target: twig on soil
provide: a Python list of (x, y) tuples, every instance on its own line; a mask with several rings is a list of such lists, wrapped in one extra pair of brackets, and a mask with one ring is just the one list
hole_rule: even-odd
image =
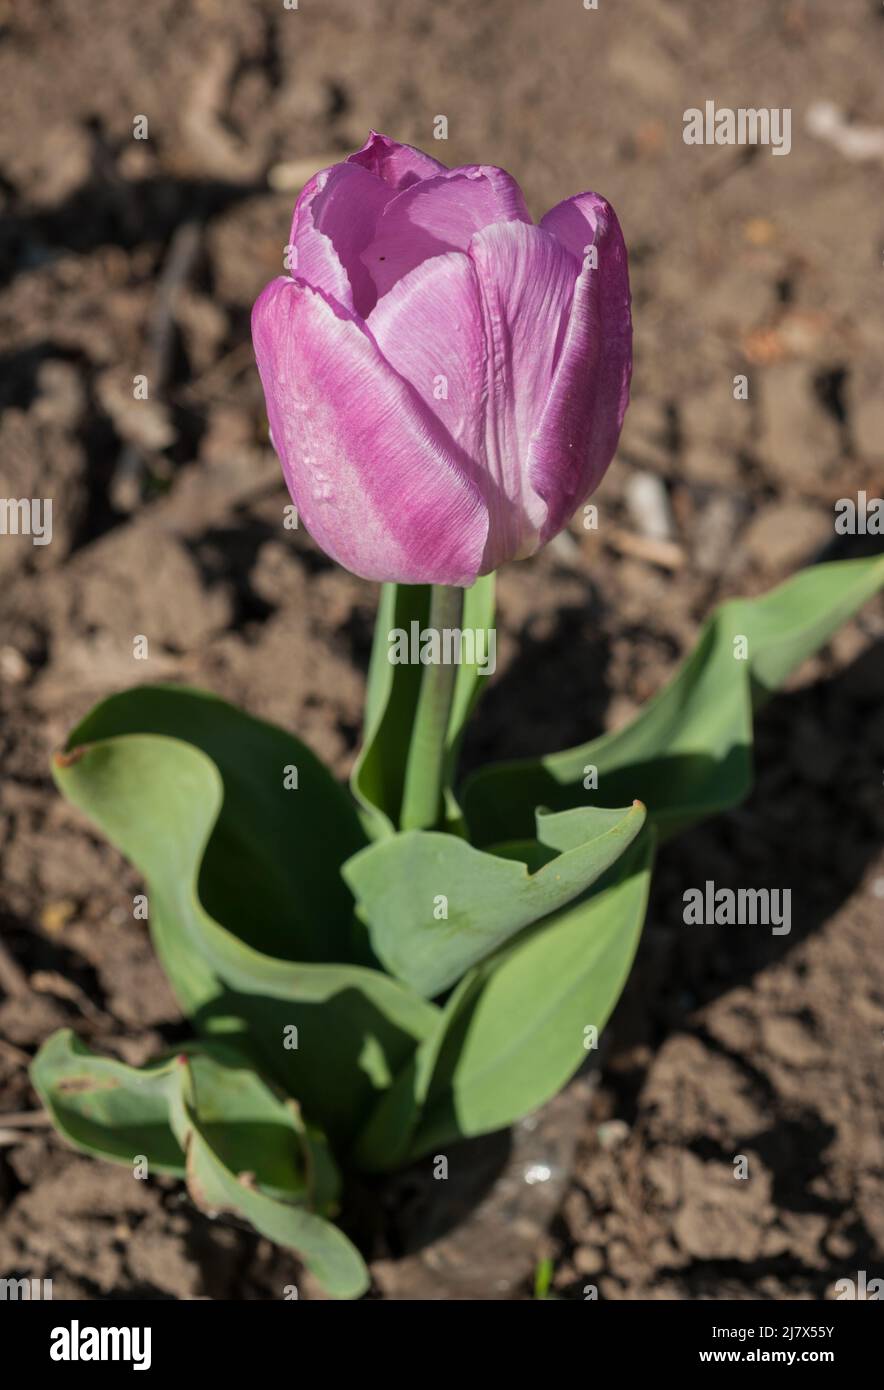
[(22, 1049), (11, 1043), (7, 1039), (0, 1038), (0, 1052), (16, 1065), (28, 1068), (32, 1060), (29, 1054)]
[[(201, 241), (201, 224), (191, 219), (177, 228), (171, 240), (169, 252), (157, 283), (157, 291), (149, 319), (147, 347), (147, 374), (154, 397), (160, 395), (168, 384), (172, 363), (174, 339), (174, 311), (176, 296), (191, 274)], [(135, 445), (127, 444), (120, 453), (110, 488), (113, 503), (122, 510), (133, 511), (140, 498), (142, 477), (145, 467), (144, 455)]]
[(35, 971), (30, 978), (30, 987), (38, 993), (48, 994), (74, 1004), (85, 1018), (96, 1025), (105, 1025), (110, 1021), (108, 1015), (92, 1002), (80, 987), (57, 972), (51, 971)]
[(29, 1145), (35, 1147), (65, 1143), (53, 1126), (52, 1117), (44, 1110), (31, 1111), (6, 1114), (0, 1114), (0, 1149)]
[(169, 253), (158, 281), (157, 293), (149, 323), (149, 346), (156, 383), (160, 390), (167, 383), (171, 367), (172, 357), (175, 300), (178, 293), (190, 276), (200, 245), (201, 227), (199, 222), (191, 220), (183, 223), (177, 228), (170, 242)]
[(618, 527), (606, 527), (603, 539), (621, 554), (672, 570), (682, 569), (686, 561), (686, 556), (682, 547), (676, 543), (642, 536)]
[(42, 1109), (33, 1111), (15, 1112), (7, 1114), (0, 1113), (0, 1127), (20, 1129), (47, 1126), (52, 1124), (52, 1119), (48, 1112)]

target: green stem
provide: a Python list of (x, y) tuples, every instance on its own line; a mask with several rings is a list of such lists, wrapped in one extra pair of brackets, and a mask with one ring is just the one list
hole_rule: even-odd
[[(402, 830), (435, 828), (440, 819), (443, 779), (446, 757), (446, 742), (457, 671), (457, 665), (438, 663), (425, 666), (421, 682), (405, 773), (400, 824)], [(444, 629), (455, 629), (461, 626), (465, 591), (461, 588), (434, 585), (431, 590), (429, 627), (441, 636)]]

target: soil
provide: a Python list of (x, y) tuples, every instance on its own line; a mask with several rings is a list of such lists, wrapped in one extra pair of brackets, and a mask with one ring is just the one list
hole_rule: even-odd
[[(884, 127), (884, 10), (871, 0), (727, 6), (601, 0), (597, 11), (556, 0), (420, 3), (214, 1), (0, 3), (0, 493), (54, 499), (52, 544), (2, 537), (1, 701), (0, 1272), (53, 1278), (56, 1298), (279, 1298), (294, 1276), (291, 1257), (237, 1226), (197, 1214), (173, 1181), (146, 1182), (69, 1152), (44, 1125), (4, 1126), (3, 1117), (36, 1107), (25, 1066), (43, 1039), (62, 1024), (137, 1064), (188, 1032), (130, 907), (138, 879), (53, 790), (48, 757), (96, 698), (148, 678), (198, 683), (298, 731), (342, 778), (354, 757), (376, 593), (282, 526), (286, 497), (270, 444), (247, 331), (250, 302), (280, 266), (293, 199), (306, 174), (362, 143), (371, 126), (430, 149), (447, 163), (499, 163), (519, 177), (534, 214), (588, 186), (615, 203), (630, 247), (636, 333), (635, 391), (618, 458), (597, 495), (599, 530), (574, 529), (540, 556), (501, 573), (499, 665), (465, 748), (467, 762), (559, 748), (622, 722), (668, 677), (718, 599), (763, 590), (813, 559), (859, 553), (869, 540), (836, 537), (832, 506), (839, 497), (883, 491), (884, 320), (876, 306), (884, 242), (880, 161), (858, 162), (808, 128), (808, 113), (824, 99), (860, 125)], [(611, 1025), (599, 1084), (582, 1106), (574, 1174), (532, 1258), (552, 1258), (558, 1295), (610, 1299), (831, 1298), (835, 1280), (881, 1266), (884, 1227), (879, 1068), (883, 1022), (884, 608), (879, 601), (841, 631), (759, 718), (756, 789), (747, 804), (664, 848), (637, 966)], [(719, 885), (791, 888), (792, 934), (682, 926), (681, 893), (710, 877)], [(682, 112), (713, 96), (717, 105), (792, 108), (792, 152), (684, 145)], [(662, 534), (646, 536), (636, 488), (664, 502)], [(437, 113), (449, 118), (448, 144), (432, 143)], [(149, 401), (131, 398), (137, 373), (150, 379)], [(388, 1262), (378, 1267), (374, 1296), (391, 1289)], [(732, 1181), (736, 1156), (747, 1159), (751, 1182)], [(749, 400), (734, 400), (734, 375), (748, 376)], [(149, 660), (134, 659), (136, 634), (149, 636)], [(149, 139), (132, 138), (138, 117), (147, 116)], [(509, 1296), (531, 1296), (528, 1277)]]

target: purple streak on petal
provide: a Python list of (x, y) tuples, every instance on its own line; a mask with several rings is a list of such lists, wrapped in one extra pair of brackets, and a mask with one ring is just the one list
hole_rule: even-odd
[(414, 391), (385, 360), (361, 322), (306, 284), (280, 277), (265, 287), (252, 312), (253, 339), (273, 437), (292, 497), (316, 542), (346, 568), (370, 580), (469, 585), (479, 572), (488, 528), (487, 508), (470, 474), (470, 464)]
[(484, 436), (486, 469), (497, 489), (487, 492), (491, 513), (489, 543), (482, 569), (496, 568), (502, 561), (533, 551), (547, 511), (544, 501), (533, 492), (526, 468), (529, 446), (547, 401), (573, 293), (578, 266), (571, 255), (544, 229), (518, 222), (490, 225), (472, 239), (469, 253), (477, 272), (485, 333), (486, 405)]
[(295, 206), (290, 241), (298, 252), (292, 273), (333, 298), (344, 307), (364, 315), (375, 301), (374, 285), (359, 255), (372, 239), (378, 218), (393, 194), (389, 187), (363, 168), (344, 162), (319, 172), (305, 187)]
[(490, 224), (515, 221), (532, 223), (519, 186), (505, 171), (489, 166), (471, 166), (448, 171), (411, 186), (388, 203), (378, 220), (373, 238), (363, 251), (361, 258), (371, 275), (380, 298), (400, 279), (423, 261), (451, 250), (466, 251), (474, 234)]
[(416, 148), (406, 144), (401, 144), (386, 136), (372, 131), (363, 148), (347, 157), (349, 163), (362, 166), (394, 190), (399, 191), (419, 181), (445, 171), (445, 166)]
[[(563, 202), (546, 214), (541, 223), (583, 266), (574, 291), (574, 301), (549, 398), (532, 443), (527, 467), (532, 487), (548, 504), (548, 514), (541, 530), (541, 544), (557, 534), (600, 482), (614, 454), (628, 402), (632, 362), (632, 333), (626, 248), (618, 220), (607, 200), (586, 192)], [(597, 247), (598, 269), (586, 265), (589, 246)]]
[(484, 363), (484, 332), (478, 286), (472, 261), (463, 252), (448, 252), (423, 262), (402, 279), (380, 300), (365, 323), (389, 363), (413, 386), (425, 403), (481, 471), (484, 457), (485, 376)]

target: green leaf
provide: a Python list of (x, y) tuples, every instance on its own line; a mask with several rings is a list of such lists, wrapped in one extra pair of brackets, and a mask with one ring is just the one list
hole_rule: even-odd
[[(343, 871), (357, 899), (359, 913), (367, 923), (374, 952), (387, 969), (424, 997), (434, 998), (521, 929), (557, 910), (589, 887), (613, 863), (637, 835), (645, 819), (645, 808), (638, 803), (618, 812), (587, 807), (552, 816), (537, 814), (538, 842), (560, 853), (532, 874), (525, 863), (481, 852), (455, 836), (434, 832), (409, 832), (375, 843), (348, 862)], [(445, 917), (435, 916), (440, 897), (445, 899)]]
[(171, 1061), (157, 1062), (138, 1071), (114, 1059), (93, 1054), (68, 1028), (54, 1033), (40, 1048), (29, 1069), (32, 1083), (60, 1133), (79, 1148), (110, 1161), (132, 1165), (137, 1154), (147, 1157), (150, 1170), (184, 1177), (184, 1155), (169, 1123), (169, 1099), (173, 1069)]
[(60, 1132), (80, 1149), (131, 1166), (143, 1154), (150, 1169), (185, 1177), (193, 1200), (206, 1210), (234, 1210), (270, 1239), (291, 1248), (335, 1297), (356, 1297), (367, 1288), (367, 1273), (359, 1254), (338, 1229), (304, 1204), (327, 1209), (338, 1180), (318, 1136), (308, 1136), (294, 1101), (282, 1099), (231, 1050), (218, 1045), (189, 1045), (177, 1055), (140, 1070), (92, 1053), (67, 1029), (47, 1040), (32, 1064), (32, 1080)]
[(187, 1189), (197, 1205), (210, 1212), (229, 1210), (242, 1216), (260, 1233), (275, 1243), (290, 1247), (330, 1294), (341, 1299), (356, 1299), (366, 1292), (370, 1282), (368, 1272), (358, 1251), (339, 1228), (315, 1213), (290, 1203), (277, 1201), (253, 1185), (248, 1174), (238, 1174), (229, 1168), (212, 1145), (195, 1112), (189, 1106), (185, 1111), (187, 1123)]
[[(844, 561), (809, 568), (761, 598), (732, 600), (722, 605), (703, 628), (695, 651), (667, 686), (647, 704), (631, 725), (569, 750), (541, 758), (491, 765), (478, 771), (464, 786), (463, 803), (474, 841), (481, 845), (530, 836), (534, 807), (541, 804), (559, 810), (588, 802), (617, 806), (636, 796), (646, 803), (651, 820), (665, 836), (742, 801), (752, 786), (752, 713), (805, 658), (823, 646), (835, 630), (884, 584), (884, 557)], [(598, 792), (587, 793), (582, 785), (589, 765), (598, 769)], [(747, 639), (746, 659), (737, 659), (739, 637)]]
[(545, 1300), (555, 1297), (550, 1292), (555, 1269), (553, 1261), (550, 1257), (545, 1257), (536, 1265), (534, 1280), (534, 1299)]
[[(434, 1029), (436, 1009), (381, 972), (361, 966), (292, 961), (263, 953), (206, 912), (200, 897), (207, 881), (204, 853), (221, 809), (225, 789), (215, 763), (196, 747), (158, 734), (129, 734), (82, 746), (56, 761), (55, 776), (64, 794), (94, 821), (149, 881), (150, 922), (160, 957), (179, 993), (179, 999), (201, 1032), (227, 1037), (302, 1103), (306, 1117), (319, 1123), (335, 1144), (346, 1144), (370, 1111), (378, 1094), (390, 1084), (417, 1043)], [(286, 1046), (286, 1029), (297, 1028), (297, 1047)]]
[(304, 1128), (294, 1101), (275, 1092), (241, 1059), (236, 1063), (229, 1057), (226, 1065), (219, 1064), (217, 1046), (211, 1056), (205, 1043), (180, 1049), (172, 1064), (180, 1083), (182, 1064), (186, 1061), (195, 1108), (203, 1133), (226, 1165), (235, 1173), (250, 1172), (260, 1187), (280, 1199), (317, 1201), (309, 1187)]
[[(294, 960), (348, 961), (353, 904), (340, 876), (340, 865), (366, 842), (350, 797), (312, 752), (292, 734), (253, 717), (210, 694), (176, 686), (144, 686), (110, 697), (93, 710), (69, 736), (68, 749), (127, 734), (156, 734), (178, 739), (204, 752), (214, 764), (223, 784), (223, 804), (203, 862), (200, 889), (207, 912), (220, 917), (228, 928), (257, 949)], [(297, 787), (285, 788), (286, 768), (297, 769)]]
[[(398, 628), (410, 634), (412, 622), (423, 630), (429, 617), (430, 587), (386, 584), (381, 587), (367, 686), (364, 742), (351, 776), (351, 789), (362, 810), (363, 827), (373, 840), (392, 835), (399, 821), (411, 732), (424, 668), (419, 664), (391, 664), (389, 633)], [(467, 719), (481, 692), (484, 677), (476, 665), (464, 662), (458, 668), (447, 740), (448, 786), (445, 793), (447, 817), (452, 829), (461, 824), (460, 811), (451, 789), (457, 756)], [(494, 575), (480, 578), (464, 595), (463, 628), (491, 630), (494, 618)]]
[[(108, 1160), (131, 1165), (136, 1154), (144, 1154), (152, 1169), (185, 1176), (185, 1156), (168, 1118), (171, 1098), (180, 1083), (180, 1058), (186, 1056), (199, 1097), (200, 1121), (221, 1155), (235, 1171), (252, 1170), (263, 1187), (275, 1195), (316, 1200), (307, 1178), (314, 1159), (304, 1126), (293, 1101), (279, 1098), (233, 1049), (217, 1043), (185, 1043), (177, 1054), (138, 1070), (109, 1057), (94, 1054), (69, 1030), (60, 1030), (43, 1045), (31, 1067), (32, 1080), (60, 1132), (79, 1147)], [(328, 1191), (328, 1171), (323, 1166), (324, 1207), (337, 1199), (337, 1191)]]
[(653, 833), (646, 830), (588, 895), (503, 950), (500, 956), (479, 966), (465, 978), (446, 1006), (443, 1041), (423, 1044), (421, 1050), (434, 1051), (432, 1080), (426, 1089), (425, 1112), (412, 1139), (408, 1156), (412, 1159), (458, 1138), (486, 1133), (508, 1126), (554, 1096), (586, 1059), (586, 1028), (602, 1031), (625, 984), (639, 940), (646, 908), (653, 855)]
[(352, 1159), (357, 1168), (371, 1172), (392, 1170), (403, 1164), (408, 1157), (414, 1133), (421, 1115), (446, 1035), (448, 1020), (458, 1011), (463, 996), (472, 992), (476, 986), (477, 972), (471, 972), (465, 976), (449, 997), (444, 1012), (440, 1011), (433, 1031), (413, 1052), (393, 1083), (379, 1099), (353, 1146)]

